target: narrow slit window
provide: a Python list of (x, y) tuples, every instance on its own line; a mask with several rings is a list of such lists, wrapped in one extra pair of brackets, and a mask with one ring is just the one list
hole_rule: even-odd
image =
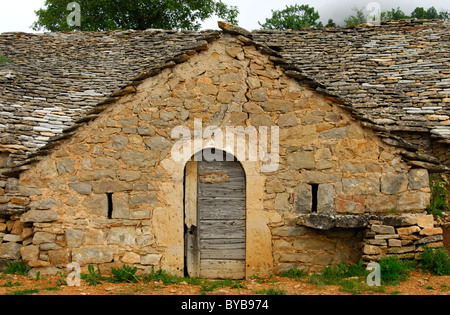
[(318, 192), (319, 184), (312, 184), (312, 203), (311, 212), (313, 213), (317, 213), (318, 211)]
[(113, 211), (113, 200), (112, 198), (113, 194), (111, 193), (107, 193), (107, 197), (108, 211), (108, 219), (112, 219)]

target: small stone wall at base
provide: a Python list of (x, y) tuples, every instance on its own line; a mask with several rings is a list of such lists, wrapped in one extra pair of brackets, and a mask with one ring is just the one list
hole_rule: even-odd
[(398, 225), (389, 225), (384, 222), (377, 220), (371, 220), (367, 228), (364, 240), (363, 255), (362, 257), (364, 262), (368, 262), (379, 261), (383, 258), (391, 255), (395, 255), (401, 259), (420, 259), (420, 254), (424, 249), (425, 246), (433, 248), (443, 247), (443, 231), (441, 227), (436, 227), (433, 215), (417, 215), (415, 216), (409, 216), (399, 221)]
[(33, 229), (20, 221), (20, 215), (13, 215), (11, 216), (0, 217), (0, 260), (4, 261), (3, 265), (0, 261), (0, 271), (5, 267), (7, 261), (15, 261), (21, 259), (21, 251), (22, 247), (31, 244), (32, 240), (33, 233)]

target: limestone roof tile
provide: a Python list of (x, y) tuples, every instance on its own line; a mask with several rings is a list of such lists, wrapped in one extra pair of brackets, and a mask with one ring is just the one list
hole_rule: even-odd
[[(261, 51), (272, 55), (272, 60), (284, 68), (286, 73), (320, 92), (336, 99), (366, 125), (379, 132), (388, 143), (413, 150), (415, 147), (401, 137), (402, 133), (416, 133), (447, 145), (450, 143), (450, 22), (430, 20), (403, 20), (383, 23), (379, 26), (363, 26), (352, 28), (329, 28), (289, 31), (260, 30), (248, 32), (243, 29), (220, 25), (224, 32), (230, 33), (247, 43), (257, 45)], [(222, 35), (218, 31), (193, 32), (185, 31), (147, 30), (142, 31), (84, 32), (64, 32), (39, 34), (11, 33), (0, 34), (0, 132), (0, 151), (9, 151), (11, 164), (7, 167), (19, 166), (35, 155), (44, 154), (54, 139), (63, 138), (80, 123), (95, 118), (100, 111), (117, 97), (129, 92), (144, 79), (185, 60), (186, 54), (206, 49), (208, 43)]]

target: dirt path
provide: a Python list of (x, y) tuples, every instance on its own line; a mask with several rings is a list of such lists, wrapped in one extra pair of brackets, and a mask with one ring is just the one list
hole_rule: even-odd
[[(252, 295), (273, 293), (292, 295), (348, 295), (353, 293), (344, 291), (343, 287), (336, 285), (319, 285), (310, 283), (305, 280), (297, 280), (285, 277), (274, 276), (269, 279), (251, 279), (241, 282), (239, 288), (228, 286), (215, 288), (189, 284), (182, 282), (166, 285), (160, 282), (117, 284), (105, 283), (90, 287), (83, 279), (80, 287), (72, 287), (65, 285), (58, 286), (57, 283), (64, 279), (58, 276), (43, 276), (38, 281), (34, 278), (15, 275), (0, 275), (0, 295), (11, 294), (54, 295), (199, 295), (203, 294), (210, 295)], [(434, 276), (417, 271), (412, 271), (409, 279), (395, 286), (384, 286), (380, 288), (367, 290), (367, 288), (361, 292), (352, 292), (355, 293), (368, 295), (379, 294), (390, 295), (394, 294), (403, 295), (450, 295), (450, 276)]]

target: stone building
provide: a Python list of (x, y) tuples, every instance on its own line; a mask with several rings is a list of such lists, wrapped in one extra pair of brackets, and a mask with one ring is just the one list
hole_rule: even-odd
[(6, 57), (0, 66), (0, 260), (24, 260), (33, 270), (48, 273), (62, 271), (70, 262), (98, 266), (104, 272), (125, 264), (136, 266), (143, 272), (160, 268), (177, 275), (236, 278), (270, 274), (296, 266), (311, 271), (342, 262), (374, 261), (392, 253), (413, 259), (424, 245), (443, 247), (443, 227), (424, 211), (430, 201), (429, 173), (448, 172), (450, 132), (450, 34), (448, 22), (407, 20), (387, 23), (374, 27), (249, 32), (220, 22), (222, 31), (182, 32), (161, 30), (39, 34), (7, 33), (0, 35), (0, 55)]

